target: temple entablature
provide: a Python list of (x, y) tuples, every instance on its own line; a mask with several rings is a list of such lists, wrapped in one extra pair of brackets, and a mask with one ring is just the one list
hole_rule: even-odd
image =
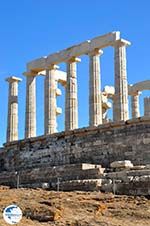
[(139, 91), (150, 90), (150, 80), (147, 80), (143, 81), (133, 84), (128, 85), (128, 90), (130, 96), (131, 94), (131, 96), (139, 92)]
[(34, 60), (27, 63), (27, 69), (30, 71), (35, 71), (36, 73), (42, 71), (50, 65), (57, 64), (59, 64), (63, 62), (67, 62), (70, 58), (74, 57), (78, 57), (84, 55), (88, 55), (88, 54), (96, 49), (100, 49), (105, 48), (109, 46), (114, 46), (114, 43), (118, 40), (120, 39), (120, 32), (116, 31), (118, 32), (112, 32), (105, 35), (99, 36), (90, 40), (88, 40), (79, 44), (73, 46), (60, 51)]

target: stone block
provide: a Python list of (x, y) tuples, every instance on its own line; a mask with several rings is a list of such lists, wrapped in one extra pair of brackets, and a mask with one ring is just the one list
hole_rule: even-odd
[(81, 164), (82, 166), (82, 170), (93, 169), (97, 168), (101, 168), (101, 165), (97, 165), (91, 164), (83, 163)]
[(113, 162), (110, 164), (111, 168), (132, 168), (133, 166), (133, 165), (130, 160), (125, 160), (123, 161), (117, 161)]
[(134, 166), (130, 169), (133, 170), (141, 170), (146, 168), (146, 166), (144, 165), (136, 165), (138, 166)]

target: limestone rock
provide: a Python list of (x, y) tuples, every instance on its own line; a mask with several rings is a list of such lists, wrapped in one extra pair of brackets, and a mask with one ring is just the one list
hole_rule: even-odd
[(117, 161), (113, 162), (110, 164), (111, 168), (133, 168), (133, 165), (130, 160), (126, 160), (122, 161)]

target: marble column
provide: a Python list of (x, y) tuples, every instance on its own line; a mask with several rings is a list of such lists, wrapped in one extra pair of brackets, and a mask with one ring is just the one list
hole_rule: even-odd
[(131, 104), (132, 114), (132, 118), (136, 118), (140, 117), (139, 101), (139, 96), (140, 92), (138, 92), (136, 93), (131, 95)]
[(145, 97), (144, 100), (144, 116), (149, 117), (150, 117), (150, 97)]
[(101, 50), (95, 50), (89, 53), (90, 62), (89, 63), (89, 72), (90, 76), (89, 83), (89, 125), (92, 126), (96, 126), (100, 124), (102, 124), (102, 100), (101, 85), (100, 66), (100, 55), (102, 55), (103, 51)]
[(66, 88), (65, 105), (65, 130), (72, 130), (78, 128), (78, 106), (77, 89), (77, 67), (76, 63), (81, 61), (79, 60), (81, 59), (73, 57), (75, 58), (71, 58), (67, 63), (67, 81)]
[(129, 117), (129, 112), (128, 107), (129, 109), (128, 102), (128, 84), (127, 79), (126, 60), (126, 46), (130, 45), (130, 42), (129, 42), (125, 40), (121, 39), (117, 41), (116, 41), (114, 45), (115, 51), (115, 74), (115, 91), (113, 107), (113, 117), (114, 121), (122, 121), (120, 120), (126, 121)]
[(13, 141), (18, 140), (18, 83), (23, 80), (21, 79), (13, 76), (6, 79), (6, 80), (9, 84), (9, 89), (8, 110), (7, 127), (7, 142), (9, 142)]
[(51, 134), (56, 132), (57, 131), (56, 129), (57, 125), (56, 120), (56, 112), (57, 108), (56, 103), (57, 90), (56, 77), (56, 73), (57, 73), (56, 69), (59, 68), (57, 65), (52, 65), (50, 68), (46, 69), (45, 86), (45, 102), (44, 100), (45, 106), (45, 114), (44, 119), (45, 131), (45, 135)]
[(23, 74), (26, 76), (26, 104), (25, 127), (25, 136), (26, 140), (28, 138), (35, 137), (36, 135), (36, 73), (31, 72), (27, 72)]

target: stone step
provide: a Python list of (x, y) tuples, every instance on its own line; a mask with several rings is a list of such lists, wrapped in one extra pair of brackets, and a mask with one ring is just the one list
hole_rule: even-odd
[[(60, 181), (59, 185), (59, 189), (62, 191), (71, 191), (75, 190), (84, 191), (93, 191), (100, 190), (100, 188), (102, 184), (102, 179), (90, 179), (88, 180), (74, 180), (64, 181)], [(51, 187), (53, 190), (57, 190), (58, 187), (58, 183), (52, 183)]]
[(126, 177), (124, 178), (131, 176), (135, 176), (133, 177), (138, 176), (150, 175), (150, 169), (147, 169), (143, 168), (145, 169), (130, 170), (125, 170), (114, 172), (110, 172), (105, 174), (106, 179), (107, 178), (113, 179), (117, 178), (115, 179), (120, 179)]
[(110, 192), (114, 193), (118, 195), (141, 195), (145, 196), (150, 195), (150, 178), (143, 178), (145, 179), (134, 181), (126, 182), (118, 181), (120, 180), (113, 182), (115, 183), (111, 183), (103, 184), (100, 188), (100, 190), (103, 192)]
[(124, 170), (117, 172), (106, 173), (104, 176), (106, 178), (105, 183), (103, 183), (100, 189), (104, 192), (113, 192), (116, 194), (135, 195), (150, 195), (150, 169), (145, 169), (147, 168), (142, 166), (140, 170), (140, 167), (135, 167), (134, 170)]
[(23, 187), (26, 184), (30, 184), (39, 183), (47, 183), (56, 182), (58, 177), (59, 178), (63, 181), (76, 180), (90, 179), (94, 179), (101, 178), (103, 174), (104, 170), (100, 165), (86, 164), (82, 163), (84, 164), (73, 164), (61, 166), (53, 167), (47, 167), (35, 168), (31, 170), (25, 170), (21, 171), (16, 174), (16, 172), (1, 172), (0, 175), (0, 184), (13, 186), (13, 184), (16, 184), (16, 181), (19, 174), (19, 180)]

